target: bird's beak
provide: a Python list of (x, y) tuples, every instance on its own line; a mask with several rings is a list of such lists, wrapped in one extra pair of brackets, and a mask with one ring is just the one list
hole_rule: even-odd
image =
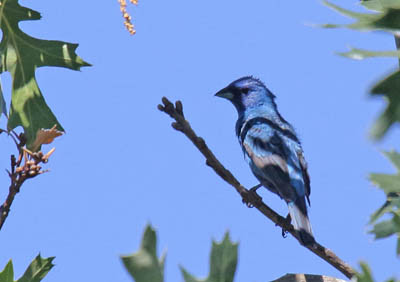
[(229, 100), (232, 100), (234, 96), (229, 87), (225, 87), (227, 88), (224, 88), (219, 91), (215, 94), (215, 96), (225, 98)]

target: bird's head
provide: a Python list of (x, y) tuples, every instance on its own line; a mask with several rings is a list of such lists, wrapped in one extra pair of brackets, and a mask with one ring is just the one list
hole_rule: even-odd
[(275, 96), (271, 93), (261, 81), (251, 76), (246, 76), (234, 81), (227, 86), (216, 93), (215, 96), (225, 98), (232, 102), (240, 114), (250, 109), (264, 106), (269, 107), (276, 107), (274, 100)]

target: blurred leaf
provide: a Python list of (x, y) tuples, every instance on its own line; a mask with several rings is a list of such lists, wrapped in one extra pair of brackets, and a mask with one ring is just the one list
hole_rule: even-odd
[(394, 165), (397, 171), (396, 174), (377, 174), (375, 173), (370, 175), (370, 180), (385, 192), (387, 197), (386, 202), (371, 216), (369, 224), (375, 223), (379, 218), (385, 214), (391, 214), (392, 218), (388, 220), (385, 220), (375, 224), (369, 233), (375, 234), (375, 239), (385, 238), (394, 234), (397, 234), (398, 238), (396, 254), (400, 255), (400, 183), (400, 153), (393, 151), (384, 152), (384, 155), (389, 158)]
[(398, 171), (400, 174), (400, 153), (399, 153), (394, 150), (390, 151), (384, 152), (382, 153), (393, 163), (395, 167)]
[(343, 8), (339, 6), (334, 4), (327, 1), (323, 1), (323, 5), (324, 4), (337, 12), (345, 16), (356, 19), (361, 20), (367, 20), (376, 19), (376, 16), (380, 14), (361, 13), (348, 10)]
[(1, 273), (0, 271), (0, 282), (14, 282), (14, 278), (13, 265), (11, 260), (10, 260), (5, 267)]
[(385, 191), (385, 193), (389, 193), (393, 192), (398, 193), (400, 192), (400, 185), (399, 187), (400, 181), (400, 175), (396, 175), (380, 174), (372, 173), (370, 176), (370, 180)]
[(377, 57), (400, 57), (400, 51), (372, 51), (354, 48), (351, 48), (351, 50), (347, 52), (340, 52), (336, 54), (349, 58), (357, 60), (360, 60), (368, 58)]
[(369, 232), (375, 234), (375, 239), (379, 239), (388, 237), (398, 232), (400, 232), (400, 225), (397, 224), (395, 220), (391, 219), (392, 220), (388, 220), (382, 221), (374, 225), (373, 229)]
[(16, 281), (17, 282), (38, 282), (42, 280), (44, 278), (54, 265), (52, 262), (54, 259), (54, 257), (45, 258), (41, 258), (40, 253), (31, 263), (21, 278)]
[(397, 193), (400, 193), (400, 153), (393, 150), (392, 151), (384, 152), (383, 153), (392, 163), (396, 169), (396, 174), (388, 174), (374, 173), (370, 174), (370, 179), (373, 183), (375, 185), (382, 189), (390, 198), (390, 200), (397, 200)]
[(37, 131), (42, 128), (51, 128), (55, 123), (59, 131), (64, 131), (54, 115), (46, 103), (37, 83), (35, 76), (35, 72), (38, 67), (49, 66), (63, 67), (75, 70), (79, 70), (83, 66), (90, 66), (74, 53), (78, 45), (60, 41), (51, 41), (34, 38), (23, 32), (19, 27), (19, 22), (27, 20), (39, 20), (41, 17), (39, 13), (31, 9), (20, 6), (17, 0), (0, 1), (1, 6), (0, 15), (0, 27), (3, 35), (0, 45), (1, 64), (0, 74), (8, 70), (11, 74), (13, 79), (11, 104), (8, 125), (9, 129), (13, 129), (18, 126), (23, 126), (29, 148), (35, 139)]
[[(400, 28), (400, 1), (386, 0), (365, 0), (360, 2), (367, 8), (380, 12), (368, 13), (360, 13), (351, 11), (338, 6), (324, 0), (324, 4), (336, 11), (355, 20), (355, 22), (348, 24), (326, 24), (322, 26), (326, 28), (334, 28), (343, 27), (352, 29), (369, 31), (370, 30), (382, 30), (396, 34), (399, 34)], [(371, 135), (374, 139), (381, 139), (391, 126), (396, 122), (400, 121), (400, 72), (396, 71), (375, 85), (371, 91), (371, 95), (383, 95), (387, 100), (387, 107), (377, 120), (373, 126)], [(390, 56), (399, 57), (400, 51), (371, 51), (360, 49), (351, 49), (349, 52), (339, 53), (340, 55), (354, 59), (362, 59), (372, 57), (385, 57)]]
[(382, 174), (374, 173), (370, 174), (370, 179), (373, 183), (384, 191), (387, 197), (387, 200), (380, 209), (379, 209), (371, 216), (370, 223), (372, 223), (384, 214), (392, 211), (394, 207), (400, 208), (400, 153), (394, 151), (382, 152), (394, 165), (396, 169), (396, 174)]
[(371, 136), (375, 139), (381, 139), (384, 135), (393, 124), (400, 121), (400, 71), (396, 71), (385, 78), (381, 81), (376, 84), (371, 90), (371, 95), (381, 96), (385, 97), (387, 101), (387, 105), (384, 111), (377, 120), (373, 126), (371, 132)]
[(400, 4), (398, 0), (361, 0), (361, 4), (367, 8), (371, 10), (378, 11), (383, 11), (384, 9), (391, 8), (396, 8), (394, 7), (400, 8)]
[[(40, 282), (44, 278), (54, 265), (52, 262), (54, 259), (54, 257), (45, 258), (41, 258), (40, 253), (31, 263), (28, 267), (23, 276), (16, 281), (15, 282)], [(0, 274), (0, 282), (14, 282), (14, 277), (13, 265), (11, 259), (6, 266)]]
[(356, 281), (359, 282), (374, 282), (371, 271), (369, 267), (366, 263), (362, 262), (360, 263), (361, 269), (361, 273), (356, 273)]
[(346, 16), (356, 20), (356, 22), (349, 24), (326, 24), (321, 27), (328, 28), (347, 28), (359, 30), (384, 30), (390, 32), (397, 32), (400, 28), (400, 9), (396, 6), (389, 8), (385, 9), (378, 13), (360, 13), (351, 11), (338, 6), (326, 1), (322, 1), (325, 5), (342, 14)]
[(343, 28), (358, 29), (362, 30), (365, 29), (371, 29), (371, 23), (377, 20), (381, 17), (382, 17), (382, 14), (377, 13), (373, 14), (369, 13), (360, 13), (351, 11), (331, 3), (327, 1), (323, 1), (324, 4), (339, 13), (343, 15), (357, 20), (357, 22), (350, 24), (326, 24), (322, 25), (322, 27), (327, 28), (340, 28), (345, 27)]
[(387, 200), (376, 212), (371, 215), (370, 221), (369, 223), (371, 224), (381, 217), (383, 214), (388, 213), (392, 211), (394, 207), (400, 208), (400, 193), (389, 193), (387, 196)]
[(186, 271), (182, 266), (181, 271), (184, 278), (185, 282), (231, 282), (233, 281), (236, 269), (238, 257), (238, 244), (231, 241), (229, 237), (229, 232), (227, 232), (224, 237), (223, 241), (220, 243), (213, 241), (212, 244), (212, 248), (210, 258), (210, 271), (208, 277), (205, 279), (198, 279), (193, 276)]
[(397, 240), (397, 245), (396, 252), (397, 256), (400, 256), (400, 235)]
[(155, 230), (149, 225), (147, 225), (144, 233), (142, 239), (141, 246), (139, 251), (129, 256), (122, 256), (121, 258), (124, 265), (130, 274), (136, 282), (164, 282), (164, 272), (165, 254), (158, 260), (156, 249), (157, 239)]
[(3, 114), (6, 116), (7, 116), (7, 109), (3, 94), (1, 83), (0, 81), (0, 118), (2, 113)]

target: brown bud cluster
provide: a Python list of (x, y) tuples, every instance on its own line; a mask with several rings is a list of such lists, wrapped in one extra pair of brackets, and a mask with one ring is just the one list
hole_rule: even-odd
[(47, 171), (40, 170), (43, 168), (38, 164), (43, 163), (47, 163), (50, 156), (54, 152), (55, 148), (51, 149), (48, 153), (44, 154), (40, 151), (41, 152), (32, 152), (25, 148), (23, 148), (23, 158), (25, 161), (21, 165), (22, 157), (20, 163), (15, 163), (14, 178), (22, 180), (22, 181), (28, 178), (32, 178)]

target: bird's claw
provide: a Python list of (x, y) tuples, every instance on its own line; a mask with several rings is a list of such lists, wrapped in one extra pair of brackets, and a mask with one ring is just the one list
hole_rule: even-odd
[(248, 202), (243, 199), (242, 202), (249, 208), (254, 208), (254, 204), (253, 206), (252, 204)]
[[(284, 228), (282, 228), (282, 233), (281, 233), (283, 238), (286, 238), (288, 233), (288, 231)], [(286, 223), (289, 224), (291, 223), (291, 218), (289, 213), (285, 219)], [(278, 226), (278, 224), (275, 224), (275, 226)]]
[(260, 202), (262, 199), (256, 192), (259, 187), (261, 187), (261, 184), (259, 184), (255, 186), (248, 190), (246, 197), (243, 197), (242, 201), (248, 208), (252, 208), (255, 206), (251, 203)]

